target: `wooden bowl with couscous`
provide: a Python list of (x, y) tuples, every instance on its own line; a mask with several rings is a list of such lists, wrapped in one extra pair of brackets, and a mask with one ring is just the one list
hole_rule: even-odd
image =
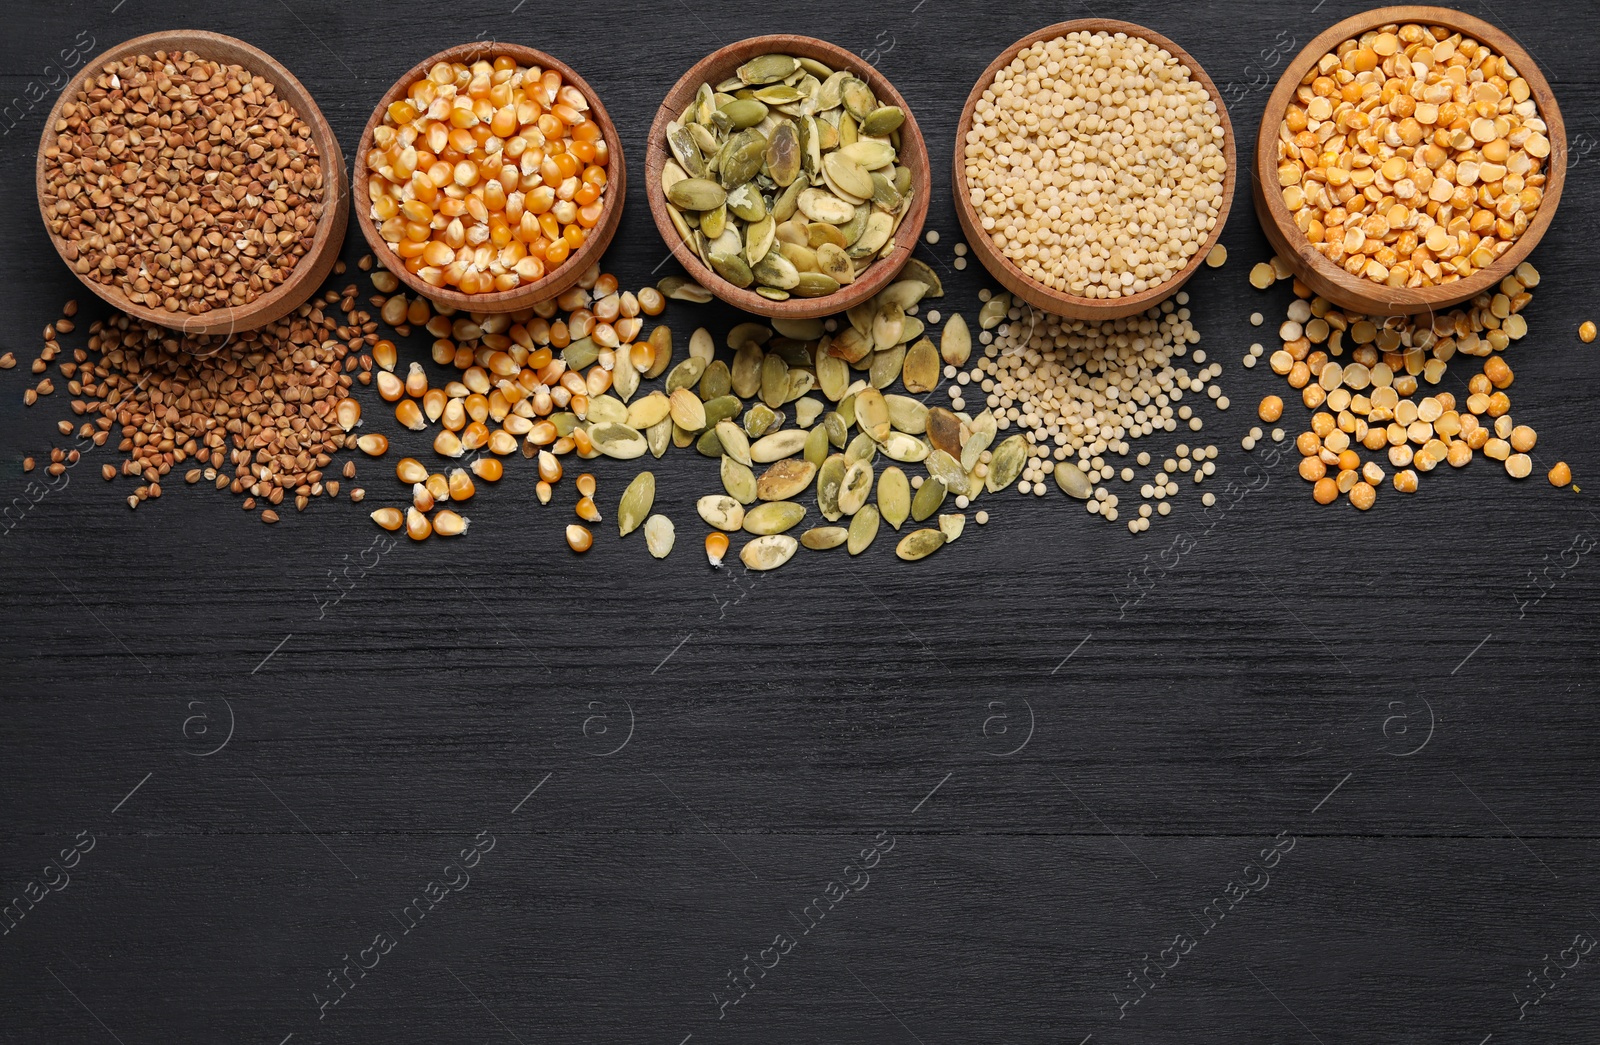
[[(1140, 25), (1095, 17), (1056, 24), (1031, 33), (1002, 52), (979, 77), (962, 110), (955, 143), (952, 183), (956, 214), (972, 250), (988, 271), (1017, 297), (1051, 313), (1074, 319), (1103, 320), (1139, 314), (1181, 289), (1217, 244), (1230, 211), (1236, 178), (1235, 140), (1225, 105), (1214, 83), (1195, 59), (1175, 43)], [(1100, 113), (1098, 91), (1121, 91), (1123, 81), (1108, 86), (1107, 65), (1081, 70), (1095, 80), (1086, 91), (1080, 83), (1049, 96), (1033, 74), (1048, 48), (1052, 59), (1085, 58), (1091, 46), (1114, 65), (1110, 51), (1123, 60), (1122, 71), (1181, 68), (1187, 80), (1155, 76), (1167, 114), (1186, 123), (1170, 132), (1154, 132), (1148, 146), (1157, 159), (1121, 168), (1122, 153), (1114, 153), (1110, 184), (1101, 180), (1103, 155), (1095, 151), (1094, 136), (1119, 129)], [(1024, 104), (1035, 110), (1049, 101), (1043, 120), (1069, 120), (1071, 138), (1043, 146), (1031, 140), (1025, 165), (996, 170), (996, 156), (1016, 156), (1017, 136), (1004, 140), (996, 123), (1025, 123), (998, 105), (994, 85), (1000, 76), (1023, 76)], [(1100, 197), (1102, 189), (1125, 196), (1150, 181), (1144, 177), (1153, 166), (1166, 172), (1160, 192), (1114, 216)], [(1065, 169), (1072, 181), (1061, 184), (1060, 149), (1074, 144), (1087, 160)], [(1181, 204), (1173, 203), (1173, 183), (1199, 182)], [(1163, 166), (1164, 159), (1186, 149), (1192, 154), (1183, 168)], [(1079, 208), (1075, 219), (1063, 220), (1062, 206)], [(987, 186), (973, 185), (974, 173), (987, 173)], [(1125, 133), (1146, 134), (1145, 126), (1134, 125)], [(1207, 102), (1192, 111), (1202, 88)], [(1018, 233), (1007, 238), (997, 227)], [(1131, 233), (1141, 240), (1125, 243)]]
[[(1564, 124), (1553, 91), (1526, 51), (1508, 35), (1480, 19), (1441, 7), (1399, 6), (1376, 9), (1339, 22), (1312, 40), (1287, 67), (1266, 105), (1257, 143), (1254, 203), (1267, 238), (1292, 271), (1314, 293), (1343, 308), (1381, 315), (1420, 313), (1443, 309), (1494, 289), (1527, 258), (1550, 225), (1560, 200), (1568, 157)], [(1358, 162), (1350, 148), (1329, 165), (1327, 158), (1342, 126), (1347, 137), (1373, 131), (1378, 162)], [(1350, 223), (1350, 203), (1362, 196), (1362, 222)], [(1409, 69), (1389, 64), (1397, 52), (1413, 59)], [(1369, 87), (1381, 73), (1379, 92), (1360, 93), (1361, 76)], [(1461, 69), (1453, 89), (1441, 81)]]

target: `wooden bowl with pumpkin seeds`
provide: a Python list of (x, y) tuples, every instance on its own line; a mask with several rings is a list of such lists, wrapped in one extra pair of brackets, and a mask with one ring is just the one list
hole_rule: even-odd
[(894, 280), (910, 258), (926, 218), (930, 187), (926, 144), (907, 103), (883, 75), (843, 48), (811, 37), (782, 34), (751, 38), (718, 50), (691, 68), (668, 94), (651, 128), (645, 181), (652, 214), (664, 240), (690, 276), (718, 298), (745, 311), (770, 318), (808, 319), (835, 315), (869, 299)]

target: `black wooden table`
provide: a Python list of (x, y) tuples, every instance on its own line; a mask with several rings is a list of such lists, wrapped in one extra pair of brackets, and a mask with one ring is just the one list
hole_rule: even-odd
[[(1593, 392), (1596, 352), (1574, 336), (1580, 320), (1600, 317), (1594, 273), (1600, 229), (1599, 3), (1564, 4), (1467, 4), (1535, 52), (1564, 106), (1574, 153), (1563, 208), (1533, 259), (1545, 276), (1514, 352), (1517, 418), (1538, 428), (1540, 469), (1520, 485), (1489, 460), (1428, 480), (1414, 499), (1382, 491), (1377, 510), (1319, 509), (1287, 466), (1265, 467), (1238, 448), (1257, 401), (1281, 380), (1240, 366), (1254, 310), (1281, 317), (1288, 290), (1257, 294), (1245, 276), (1268, 253), (1241, 180), (1225, 242), (1233, 260), (1191, 282), (1195, 318), (1236, 407), (1209, 426), (1231, 506), (1212, 526), (1188, 483), (1174, 515), (1137, 539), (1059, 496), (987, 498), (993, 521), (917, 567), (895, 561), (886, 535), (861, 559), (806, 552), (774, 575), (705, 568), (692, 501), (718, 484), (704, 459), (675, 451), (655, 468), (680, 548), (662, 563), (603, 523), (595, 550), (580, 560), (561, 543), (568, 508), (538, 506), (526, 462), (472, 503), (469, 536), (373, 556), (369, 509), (389, 496), (386, 466), (361, 461), (368, 505), (324, 501), (269, 528), (223, 493), (179, 483), (135, 513), (97, 473), (114, 451), (96, 450), (1, 538), (0, 694), (0, 1042), (730, 1042), (1080, 1043), (1595, 1042), (1600, 1035), (1600, 911), (1594, 754), (1600, 523), (1590, 492), (1556, 491), (1538, 477), (1557, 457), (1600, 490)], [(26, 496), (21, 458), (48, 455), (65, 394), (27, 410), (20, 402), (41, 329), (79, 289), (45, 241), (31, 193), (34, 150), (68, 56), (161, 28), (202, 27), (247, 38), (284, 61), (315, 93), (350, 155), (375, 98), (425, 53), (475, 37), (534, 44), (570, 61), (603, 93), (640, 178), (647, 127), (667, 86), (713, 46), (767, 31), (817, 34), (874, 59), (914, 106), (935, 154), (931, 265), (954, 260), (947, 160), (961, 99), (993, 54), (1037, 25), (1093, 13), (1143, 23), (1184, 44), (1232, 94), (1243, 156), (1277, 68), (1316, 31), (1360, 9), (1346, 0), (1290, 4), (961, 5), (944, 0), (807, 3), (381, 3), (18, 0), (0, 37), (1, 160), (0, 339), (25, 365), (0, 375), (0, 500)], [(608, 266), (631, 288), (672, 271), (636, 180)], [(939, 307), (975, 318), (981, 275), (941, 270), (950, 294)], [(727, 329), (731, 312), (675, 304), (665, 318), (679, 332)], [(609, 509), (630, 469), (596, 461)], [(362, 578), (337, 601), (333, 576)]]

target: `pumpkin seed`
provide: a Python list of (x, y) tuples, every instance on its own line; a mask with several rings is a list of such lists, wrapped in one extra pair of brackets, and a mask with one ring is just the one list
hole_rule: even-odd
[(963, 533), (966, 519), (964, 514), (941, 514), (938, 519), (938, 525), (939, 529), (946, 539), (945, 543), (951, 543), (957, 540)]
[(706, 263), (722, 278), (736, 287), (743, 289), (749, 288), (755, 280), (753, 272), (744, 259), (738, 254), (707, 252)]
[(829, 444), (836, 449), (841, 449), (846, 445), (848, 438), (848, 428), (843, 419), (837, 411), (831, 411), (823, 416), (821, 427), (825, 430)]
[(819, 509), (826, 520), (831, 522), (840, 519), (843, 515), (839, 508), (838, 497), (848, 466), (843, 455), (835, 454), (827, 459), (818, 471), (817, 482), (817, 500)]
[(775, 353), (768, 353), (763, 361), (760, 376), (760, 393), (762, 401), (774, 409), (783, 405), (787, 398), (788, 384), (788, 366), (782, 358)]
[(899, 129), (904, 122), (905, 114), (900, 108), (892, 106), (884, 106), (869, 112), (862, 121), (861, 129), (864, 134), (871, 136), (885, 136)]
[(888, 408), (881, 391), (869, 386), (857, 393), (854, 407), (856, 422), (860, 429), (880, 443), (887, 438), (890, 428)]
[(745, 256), (755, 271), (759, 272), (760, 264), (768, 255), (775, 241), (776, 223), (769, 215), (747, 225), (745, 232)]
[(997, 422), (990, 411), (986, 410), (969, 425), (970, 433), (963, 445), (960, 460), (963, 471), (970, 472), (975, 468), (982, 452), (990, 446), (997, 434)]
[(958, 313), (952, 313), (945, 322), (940, 342), (940, 356), (946, 364), (962, 368), (970, 357), (972, 342), (970, 330), (964, 318)]
[(761, 437), (750, 447), (751, 459), (756, 463), (771, 463), (798, 453), (803, 449), (808, 433), (801, 429), (789, 429)]
[(734, 217), (746, 222), (758, 222), (768, 216), (765, 202), (757, 186), (752, 182), (747, 182), (729, 193), (725, 206)]
[(879, 293), (876, 304), (879, 308), (892, 303), (899, 307), (903, 312), (917, 305), (926, 294), (927, 286), (919, 281), (902, 279), (891, 284)]
[(799, 341), (814, 341), (823, 337), (826, 332), (824, 321), (820, 319), (801, 319), (775, 318), (770, 321), (777, 334)]
[(710, 292), (691, 280), (677, 276), (667, 276), (658, 282), (657, 289), (668, 299), (702, 304), (709, 303), (712, 299)]
[(639, 371), (632, 366), (620, 361), (612, 372), (612, 383), (611, 390), (622, 404), (626, 404), (637, 391), (642, 377)]
[(696, 329), (691, 336), (689, 344), (689, 359), (700, 359), (702, 370), (713, 361), (715, 350), (715, 343), (710, 331), (702, 327)]
[(824, 158), (824, 174), (834, 187), (844, 193), (862, 200), (869, 199), (873, 193), (872, 180), (867, 168), (852, 159), (842, 149), (827, 154)]
[(736, 531), (742, 527), (745, 514), (745, 510), (738, 500), (730, 496), (712, 494), (701, 497), (697, 503), (697, 510), (701, 518), (709, 525), (717, 529), (727, 531)]
[(753, 127), (766, 119), (769, 110), (764, 101), (753, 98), (733, 100), (723, 105), (719, 111), (725, 118), (731, 128), (740, 130)]
[(784, 120), (779, 123), (770, 137), (765, 158), (767, 174), (779, 188), (789, 188), (800, 174), (801, 152), (798, 132), (794, 122)]
[(839, 510), (845, 515), (854, 515), (865, 503), (872, 490), (874, 477), (871, 463), (866, 460), (858, 460), (848, 466), (841, 482), (837, 501)]
[(895, 381), (901, 377), (907, 351), (905, 345), (897, 345), (890, 349), (874, 353), (869, 365), (869, 383), (880, 391), (893, 385)]
[(868, 219), (866, 229), (846, 253), (853, 258), (862, 258), (881, 250), (888, 244), (896, 226), (895, 217), (880, 211), (874, 211)]
[(731, 375), (727, 364), (721, 360), (713, 360), (706, 366), (698, 386), (698, 393), (703, 402), (707, 402), (729, 394), (731, 390)]
[(747, 435), (753, 438), (759, 438), (779, 425), (781, 416), (763, 403), (756, 403), (750, 410), (745, 413), (742, 425)]
[(659, 459), (663, 456), (671, 441), (674, 426), (669, 415), (655, 424), (648, 427), (645, 431), (648, 448), (653, 457)]
[(655, 379), (668, 370), (672, 362), (674, 348), (672, 330), (663, 323), (654, 328), (647, 340), (654, 350), (654, 359), (649, 369), (641, 376), (645, 379)]
[[(824, 190), (816, 188), (808, 188), (799, 195), (797, 202), (798, 210), (812, 221), (824, 222), (834, 225), (841, 225), (851, 220), (855, 213), (856, 206)], [(682, 181), (679, 185), (688, 184)]]
[(925, 460), (930, 454), (930, 446), (922, 439), (900, 432), (892, 432), (880, 447), (887, 457), (903, 463), (915, 463)]
[(669, 399), (659, 391), (654, 391), (629, 406), (625, 422), (628, 426), (642, 431), (650, 427), (669, 415)]
[(810, 428), (822, 412), (823, 406), (821, 402), (806, 396), (795, 401), (795, 417), (797, 426), (804, 428)]
[(1022, 435), (1015, 435), (1000, 443), (992, 454), (986, 484), (987, 490), (992, 493), (999, 492), (1009, 487), (1021, 473), (1028, 456), (1028, 443)]
[(648, 445), (643, 434), (636, 429), (625, 424), (613, 422), (595, 425), (590, 428), (588, 434), (595, 449), (606, 456), (621, 460), (635, 459), (643, 455), (648, 449)]
[(938, 529), (924, 528), (912, 532), (901, 539), (896, 548), (896, 553), (899, 558), (906, 561), (918, 561), (931, 555), (946, 543), (946, 535)]
[(823, 297), (836, 292), (840, 286), (838, 281), (820, 272), (800, 272), (798, 284), (793, 288), (794, 296), (808, 298)]
[(1000, 325), (1007, 318), (1011, 305), (1011, 296), (1007, 293), (1001, 293), (994, 296), (981, 307), (979, 315), (980, 329), (985, 330), (992, 330)]
[(879, 445), (864, 433), (859, 433), (847, 446), (844, 454), (847, 464), (852, 464), (858, 461), (864, 461), (870, 464), (875, 461)]
[(901, 275), (906, 280), (911, 280), (923, 283), (927, 288), (924, 296), (928, 298), (942, 298), (944, 294), (942, 282), (932, 268), (919, 259), (913, 257), (908, 259)]
[(716, 425), (714, 431), (721, 445), (723, 453), (744, 465), (748, 466), (752, 464), (748, 439), (743, 430), (731, 420), (721, 420)]
[(851, 145), (840, 149), (836, 154), (868, 171), (876, 171), (893, 166), (896, 158), (896, 150), (889, 143), (873, 140), (860, 140)]
[(816, 361), (816, 375), (822, 392), (830, 401), (839, 402), (849, 382), (849, 367), (846, 361), (828, 352), (819, 351)]
[(669, 555), (675, 543), (675, 529), (670, 519), (663, 515), (657, 514), (649, 517), (644, 526), (645, 538), (648, 550), (654, 558), (663, 559)]
[(624, 537), (644, 523), (649, 514), (654, 501), (656, 485), (653, 473), (649, 471), (642, 471), (632, 481), (626, 489), (619, 504), (618, 513), (619, 534)]
[(562, 357), (569, 370), (580, 370), (585, 369), (595, 363), (598, 358), (599, 346), (591, 339), (586, 337), (570, 343), (562, 352)]
[(926, 431), (929, 441), (935, 449), (942, 451), (954, 457), (959, 457), (962, 445), (961, 424), (960, 420), (954, 413), (943, 407), (936, 406), (928, 409)]
[(779, 54), (766, 54), (752, 59), (736, 69), (737, 78), (745, 84), (756, 85), (771, 84), (785, 79), (800, 67), (799, 61), (791, 56)]
[(699, 436), (695, 443), (696, 451), (703, 456), (714, 458), (720, 458), (723, 454), (722, 442), (714, 428), (706, 428)]
[(675, 205), (686, 210), (701, 212), (710, 211), (722, 206), (726, 202), (727, 193), (721, 185), (708, 179), (691, 177), (677, 182), (666, 189), (667, 198)]
[(730, 496), (742, 504), (747, 505), (754, 503), (757, 499), (756, 480), (751, 468), (725, 455), (721, 460), (720, 475), (724, 488)]
[(857, 121), (863, 120), (877, 108), (875, 98), (869, 86), (858, 78), (848, 77), (841, 83), (841, 100), (847, 112)]
[(819, 425), (809, 431), (803, 451), (803, 458), (818, 468), (824, 463), (829, 455), (829, 441), (826, 427)]
[(669, 398), (669, 410), (674, 422), (688, 432), (698, 432), (706, 427), (706, 417), (704, 405), (695, 392), (686, 387), (680, 387), (673, 391)]
[(881, 351), (891, 348), (901, 343), (906, 319), (903, 308), (895, 302), (882, 303), (873, 320), (872, 333), (875, 348)]
[(1083, 471), (1074, 463), (1067, 461), (1061, 461), (1054, 466), (1054, 478), (1061, 490), (1067, 495), (1080, 500), (1087, 500), (1093, 493), (1093, 485)]
[[(911, 516), (915, 521), (923, 521), (933, 515), (945, 500), (948, 488), (941, 478), (934, 476), (925, 480), (912, 497)], [(963, 486), (966, 481), (963, 476)]]
[(930, 475), (943, 481), (947, 489), (965, 490), (968, 485), (967, 470), (962, 468), (957, 460), (944, 450), (934, 450), (924, 462)]
[(790, 501), (773, 501), (760, 504), (753, 508), (747, 509), (742, 528), (747, 532), (761, 536), (783, 533), (798, 524), (805, 517), (805, 509), (803, 505)]
[(868, 334), (864, 334), (852, 327), (837, 334), (829, 343), (828, 354), (852, 364), (866, 358), (873, 350), (873, 343)]
[(724, 420), (735, 420), (743, 410), (743, 404), (738, 398), (731, 395), (722, 395), (705, 402), (705, 409), (708, 426), (713, 426)]
[(717, 242), (727, 228), (727, 210), (725, 204), (701, 215), (699, 229), (706, 239)]
[(694, 444), (697, 439), (697, 433), (685, 429), (673, 422), (669, 417), (668, 422), (672, 427), (672, 441), (674, 446), (681, 449)]
[(883, 517), (894, 529), (899, 530), (910, 512), (912, 493), (909, 482), (904, 472), (899, 467), (889, 466), (883, 472), (878, 481), (876, 497), (878, 507)]
[(903, 395), (885, 394), (884, 398), (887, 407), (892, 428), (898, 431), (912, 435), (921, 435), (926, 431), (929, 408), (918, 400)]
[(816, 550), (826, 550), (836, 548), (846, 543), (851, 533), (843, 527), (837, 526), (822, 526), (809, 529), (800, 537), (800, 543), (809, 549)]
[(785, 501), (799, 494), (809, 486), (817, 470), (817, 466), (808, 460), (798, 459), (785, 459), (772, 464), (757, 480), (757, 497), (764, 501)]
[(847, 285), (853, 282), (856, 274), (853, 262), (843, 247), (833, 243), (825, 243), (816, 248), (816, 258), (818, 270), (841, 285)]
[(859, 509), (852, 518), (848, 531), (848, 551), (851, 556), (859, 555), (873, 542), (879, 530), (880, 518), (879, 509), (869, 504)]
[(741, 562), (751, 571), (765, 571), (775, 569), (786, 563), (794, 554), (798, 547), (798, 543), (795, 539), (784, 534), (775, 534), (756, 538), (746, 544), (740, 553)]
[(684, 172), (690, 177), (703, 178), (705, 173), (705, 160), (692, 134), (680, 124), (675, 121), (667, 125), (667, 139), (670, 150)]
[(939, 354), (930, 340), (923, 338), (910, 347), (906, 352), (902, 379), (906, 392), (914, 394), (932, 392), (938, 386), (940, 367)]

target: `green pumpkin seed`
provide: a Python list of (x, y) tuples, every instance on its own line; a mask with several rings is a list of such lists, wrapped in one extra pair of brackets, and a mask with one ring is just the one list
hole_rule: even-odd
[(740, 289), (747, 289), (754, 281), (754, 276), (750, 267), (740, 255), (712, 252), (706, 255), (706, 262), (719, 276)]
[(857, 121), (865, 120), (877, 107), (871, 88), (864, 81), (850, 76), (841, 83), (841, 100), (847, 112)]
[(725, 204), (702, 214), (700, 220), (700, 232), (708, 239), (712, 241), (718, 241), (727, 227), (727, 210)]
[(785, 501), (803, 492), (810, 485), (818, 467), (808, 460), (794, 459), (784, 459), (773, 464), (757, 479), (757, 494), (759, 499), (765, 501)]
[(696, 450), (703, 456), (713, 458), (720, 458), (723, 454), (723, 449), (721, 441), (716, 431), (712, 428), (708, 428), (699, 435), (695, 443)]
[(872, 201), (875, 206), (887, 212), (893, 212), (899, 209), (904, 201), (903, 195), (896, 189), (891, 181), (880, 172), (875, 172), (871, 175), (873, 186)]
[(796, 266), (780, 252), (773, 251), (766, 254), (752, 269), (753, 278), (763, 287), (784, 292), (785, 296), (799, 286), (802, 275)]
[(869, 384), (880, 390), (890, 387), (901, 375), (907, 348), (901, 344), (887, 350), (875, 352), (870, 362), (869, 373)]
[(1093, 485), (1083, 471), (1075, 464), (1069, 461), (1063, 461), (1055, 464), (1054, 475), (1056, 483), (1065, 494), (1079, 500), (1087, 500), (1093, 493)]
[(897, 158), (895, 149), (887, 143), (873, 140), (860, 140), (852, 145), (839, 149), (837, 154), (869, 171), (875, 171), (891, 167)]
[(818, 550), (826, 550), (836, 548), (846, 543), (851, 533), (843, 527), (837, 526), (824, 526), (811, 528), (801, 536), (800, 541), (807, 549)]
[(794, 554), (798, 547), (798, 542), (785, 534), (774, 534), (756, 538), (745, 545), (740, 552), (740, 559), (747, 569), (754, 571), (765, 571), (775, 569), (786, 563)]
[(762, 503), (746, 510), (743, 526), (744, 531), (761, 536), (779, 534), (790, 529), (803, 520), (806, 511), (803, 505), (790, 501), (772, 501)]
[(872, 505), (868, 504), (859, 509), (852, 518), (848, 531), (848, 551), (851, 556), (859, 555), (869, 547), (877, 535), (880, 524), (880, 514), (878, 509)]
[(591, 398), (585, 419), (592, 424), (605, 423), (625, 423), (627, 419), (627, 408), (621, 401), (610, 395), (601, 395)]
[(815, 341), (823, 337), (826, 332), (824, 319), (802, 319), (776, 318), (771, 321), (772, 326), (780, 336), (803, 342)]
[(745, 515), (745, 509), (739, 501), (731, 496), (711, 494), (701, 497), (697, 503), (697, 511), (705, 523), (717, 529), (731, 532), (741, 529)]
[(816, 362), (816, 374), (822, 393), (831, 401), (836, 402), (841, 398), (849, 380), (849, 367), (845, 361), (826, 352), (819, 352)]
[(731, 390), (731, 375), (726, 363), (720, 360), (713, 360), (706, 368), (698, 384), (698, 393), (702, 401), (707, 402), (728, 394)]
[(885, 469), (879, 478), (876, 495), (878, 508), (884, 518), (894, 529), (899, 530), (910, 512), (912, 493), (909, 481), (903, 471), (899, 467), (891, 466)]
[[(945, 500), (948, 488), (943, 480), (936, 476), (926, 479), (913, 496), (911, 508), (911, 517), (916, 521), (923, 521), (933, 515)], [(965, 481), (963, 476), (963, 486)]]
[(864, 461), (870, 464), (875, 461), (878, 450), (878, 444), (864, 433), (860, 433), (848, 443), (844, 454), (847, 464), (852, 464), (858, 461)]
[(803, 458), (819, 468), (826, 460), (829, 454), (829, 443), (827, 429), (819, 425), (809, 431), (803, 451)]
[(717, 158), (718, 176), (721, 187), (731, 190), (751, 180), (760, 172), (765, 162), (768, 141), (758, 130), (751, 128), (739, 132), (725, 143)]
[(871, 462), (864, 460), (858, 460), (848, 466), (841, 482), (837, 502), (839, 510), (845, 515), (854, 515), (865, 503), (872, 490), (874, 477)]
[(851, 256), (849, 251), (860, 239), (867, 227), (872, 213), (872, 208), (864, 202), (855, 208), (850, 221), (839, 227), (840, 236), (844, 241), (847, 257)]
[(912, 435), (922, 435), (926, 430), (929, 409), (920, 401), (904, 395), (885, 394), (884, 398), (888, 409), (891, 426), (895, 430)]
[(648, 449), (648, 445), (642, 433), (626, 424), (612, 422), (592, 426), (589, 430), (589, 436), (596, 450), (608, 457), (621, 460), (635, 459), (643, 455)]
[(619, 534), (624, 537), (644, 523), (649, 514), (654, 501), (656, 485), (654, 475), (649, 471), (642, 471), (633, 480), (626, 489), (619, 504), (618, 513)]
[(924, 528), (912, 532), (901, 539), (896, 548), (896, 553), (899, 558), (906, 561), (918, 561), (931, 555), (946, 543), (946, 535), (938, 529)]
[(731, 381), (733, 392), (742, 398), (754, 397), (760, 389), (760, 375), (764, 354), (759, 345), (753, 342), (747, 342), (737, 348), (731, 369)]
[(740, 130), (752, 127), (762, 122), (767, 116), (769, 110), (763, 99), (749, 98), (730, 101), (719, 110), (733, 129)]
[(742, 504), (747, 505), (754, 503), (757, 499), (756, 480), (751, 468), (727, 456), (723, 456), (720, 467), (720, 476), (725, 489), (729, 495)]
[(945, 321), (940, 344), (940, 356), (946, 364), (962, 368), (969, 359), (972, 347), (972, 339), (969, 327), (963, 317), (958, 313), (954, 313)]
[(599, 347), (590, 337), (585, 337), (570, 343), (562, 352), (562, 358), (569, 370), (582, 370), (594, 364), (598, 357)]
[(955, 414), (943, 407), (936, 406), (928, 409), (926, 431), (929, 441), (934, 448), (959, 459), (962, 446), (961, 421)]
[(771, 213), (776, 221), (783, 222), (793, 217), (797, 210), (799, 196), (810, 187), (810, 180), (806, 174), (802, 172), (795, 175), (794, 179), (772, 204)]
[(669, 416), (668, 422), (671, 426), (672, 432), (672, 442), (674, 446), (681, 449), (693, 445), (697, 439), (697, 433), (683, 428), (672, 421)]
[(871, 111), (862, 121), (861, 129), (864, 134), (871, 136), (886, 136), (899, 129), (905, 121), (905, 114), (900, 108), (892, 106), (884, 106)]
[(822, 297), (834, 293), (839, 289), (840, 285), (837, 281), (826, 275), (819, 272), (800, 272), (799, 281), (792, 291), (796, 297), (811, 298)]
[(847, 252), (851, 258), (862, 258), (877, 252), (887, 245), (896, 226), (895, 218), (880, 211), (874, 211), (868, 219), (866, 228)]
[[(840, 419), (846, 431), (856, 423), (855, 406), (855, 397), (863, 386), (860, 382), (855, 382), (848, 387), (844, 396), (839, 402), (835, 412)], [(835, 445), (843, 446), (842, 442)]]
[(653, 391), (648, 395), (631, 404), (624, 420), (627, 425), (641, 431), (647, 429), (669, 415), (669, 399), (659, 391)]
[(673, 184), (667, 191), (667, 196), (670, 202), (683, 209), (698, 212), (712, 211), (726, 203), (727, 194), (722, 185), (708, 179), (691, 177)]
[(745, 413), (742, 425), (747, 434), (752, 438), (759, 438), (768, 432), (775, 429), (780, 422), (781, 415), (774, 411), (763, 403), (758, 402), (752, 406), (750, 410)]
[(775, 409), (783, 405), (786, 400), (788, 385), (788, 367), (783, 358), (775, 353), (768, 353), (762, 363), (760, 378), (760, 395), (763, 402)]
[(644, 526), (646, 544), (651, 555), (658, 559), (664, 559), (669, 555), (675, 543), (675, 529), (670, 519), (660, 514), (649, 516)]
[(767, 54), (752, 59), (736, 69), (737, 79), (746, 85), (761, 85), (775, 83), (783, 80), (801, 67), (799, 61), (791, 56), (780, 54)]
[(902, 377), (903, 383), (907, 392), (913, 394), (929, 393), (939, 385), (940, 361), (938, 353), (931, 341), (924, 338), (919, 340), (906, 352)]
[(759, 190), (753, 182), (748, 182), (729, 192), (725, 205), (730, 214), (737, 219), (747, 222), (758, 222), (767, 216), (766, 204)]
[(999, 492), (1009, 487), (1020, 475), (1028, 457), (1028, 443), (1022, 435), (1015, 435), (1000, 443), (992, 453), (986, 484), (987, 490), (992, 493)]
[[(705, 160), (692, 134), (680, 124), (673, 122), (667, 126), (667, 138), (670, 150), (684, 172), (690, 177), (703, 178), (705, 174)], [(663, 184), (664, 189), (669, 186)]]
[(848, 465), (843, 455), (836, 453), (827, 459), (818, 471), (817, 482), (817, 500), (819, 509), (826, 520), (835, 522), (843, 516), (838, 503), (839, 494)]
[(866, 358), (873, 349), (873, 344), (869, 336), (865, 335), (851, 327), (841, 332), (833, 338), (828, 347), (828, 354), (852, 364)]
[(926, 442), (916, 437), (900, 432), (892, 431), (880, 447), (887, 457), (903, 463), (916, 463), (924, 460), (929, 456), (930, 448)]
[(872, 179), (867, 169), (850, 159), (844, 150), (837, 150), (824, 156), (824, 176), (835, 188), (843, 193), (861, 200), (869, 199), (873, 193)]
[(731, 395), (722, 395), (710, 400), (705, 403), (705, 409), (708, 426), (714, 426), (724, 420), (736, 420), (743, 410), (743, 404), (738, 398)]
[(752, 266), (753, 271), (759, 276), (762, 261), (767, 257), (775, 241), (776, 224), (769, 215), (746, 226), (745, 233), (745, 256)]
[(848, 439), (848, 426), (841, 415), (836, 411), (829, 411), (823, 418), (822, 427), (825, 431), (830, 445), (837, 449), (842, 449), (846, 446)]
[(771, 463), (796, 454), (803, 450), (808, 433), (801, 429), (790, 429), (763, 436), (751, 445), (750, 452), (753, 463)]

